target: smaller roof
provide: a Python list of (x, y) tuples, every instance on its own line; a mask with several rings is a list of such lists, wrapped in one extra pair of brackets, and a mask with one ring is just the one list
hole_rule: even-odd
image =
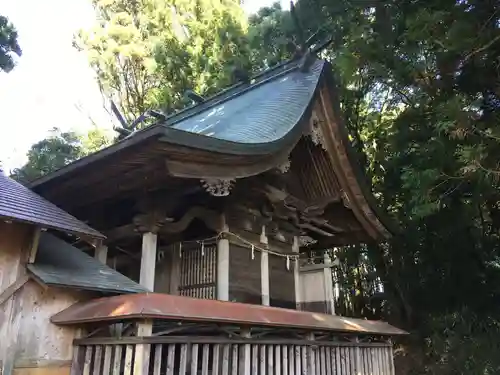
[(89, 236), (95, 238), (105, 238), (105, 236), (48, 201), (14, 180), (6, 176), (0, 170), (0, 218), (23, 222), (79, 235)]
[(147, 289), (88, 255), (53, 235), (45, 232), (41, 234), (35, 262), (27, 265), (28, 270), (42, 282), (47, 285), (96, 291), (106, 293), (137, 293), (148, 292)]
[(120, 321), (128, 319), (150, 319), (207, 322), (231, 324), (241, 324), (255, 326), (268, 326), (325, 331), (332, 331), (357, 334), (385, 335), (390, 336), (407, 334), (407, 333), (384, 322), (349, 318), (318, 313), (271, 307), (213, 300), (200, 299), (163, 294), (148, 293), (102, 298), (76, 304), (51, 317), (51, 321), (56, 324), (65, 325), (109, 321)]

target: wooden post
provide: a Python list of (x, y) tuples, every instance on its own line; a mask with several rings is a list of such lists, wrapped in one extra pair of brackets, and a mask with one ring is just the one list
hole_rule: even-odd
[(228, 301), (229, 299), (229, 240), (226, 236), (225, 238), (223, 234), (228, 232), (229, 228), (225, 221), (225, 217), (223, 214), (222, 220), (223, 224), (222, 229), (223, 236), (218, 239), (217, 246), (217, 300)]
[(157, 240), (157, 235), (151, 232), (147, 232), (143, 234), (142, 241), (142, 254), (141, 258), (140, 279), (140, 285), (145, 286), (149, 291), (154, 291), (155, 271), (156, 260)]
[(170, 264), (170, 294), (175, 295), (179, 295), (180, 273), (181, 260), (182, 252), (182, 243), (177, 243), (171, 253)]
[[(147, 232), (143, 234), (142, 241), (142, 250), (140, 274), (140, 284), (149, 290), (154, 291), (155, 272), (157, 245), (157, 233)], [(135, 348), (134, 367), (134, 375), (147, 375), (149, 371), (150, 345), (148, 344), (137, 344)], [(145, 320), (137, 324), (137, 337), (147, 336), (151, 336), (152, 332), (152, 321), (148, 320)]]
[[(269, 255), (267, 252), (261, 251), (261, 301), (262, 305), (266, 306), (270, 306), (270, 297), (269, 274)], [(263, 225), (261, 234), (260, 239), (260, 243), (264, 245), (263, 247), (267, 248), (268, 243), (268, 239), (266, 235), (266, 230), (265, 225)]]
[(94, 253), (95, 259), (96, 259), (100, 262), (106, 265), (107, 263), (107, 258), (108, 248), (105, 244), (104, 246), (102, 243), (95, 247), (95, 255)]
[[(239, 361), (240, 367), (239, 374), (244, 375), (251, 375), (251, 346), (249, 343), (241, 345), (240, 350), (240, 357)], [(241, 334), (242, 337), (246, 339), (251, 339), (251, 333), (250, 328), (243, 328)]]
[[(335, 315), (335, 310), (333, 290), (333, 283), (332, 272), (331, 267), (326, 267), (323, 269), (324, 273), (324, 288), (325, 294), (326, 312), (329, 314)], [(325, 266), (331, 264), (331, 260), (329, 255), (327, 251), (325, 251), (324, 256), (324, 262)]]
[[(301, 294), (300, 276), (299, 269), (299, 259), (297, 258), (294, 262), (294, 280), (295, 298), (296, 310), (301, 310), (302, 297)], [(298, 237), (295, 235), (293, 239), (292, 252), (299, 254), (299, 244)]]

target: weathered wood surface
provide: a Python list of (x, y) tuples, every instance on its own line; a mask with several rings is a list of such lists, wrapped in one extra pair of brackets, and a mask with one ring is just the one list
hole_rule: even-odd
[[(66, 290), (50, 289), (45, 289), (33, 281), (28, 281), (19, 289), (0, 305), (0, 356), (2, 360), (2, 375), (11, 375), (23, 363), (39, 363), (40, 367), (47, 366), (52, 368), (54, 363), (70, 362), (72, 356), (72, 342), (75, 337), (76, 329), (71, 327), (60, 327), (53, 325), (50, 321), (51, 316), (77, 302), (81, 297), (78, 293)], [(34, 227), (16, 223), (8, 224), (0, 221), (0, 293), (17, 280), (25, 281), (27, 275), (25, 265), (30, 259), (34, 259), (33, 242)], [(69, 373), (69, 365), (64, 366), (63, 372)]]
[[(286, 258), (280, 257), (270, 254), (269, 257), (269, 273), (270, 295), (270, 300), (271, 306), (289, 308), (295, 309), (295, 291), (293, 287), (294, 283), (294, 273), (292, 267), (292, 263), (290, 260), (290, 269), (287, 269), (286, 263)], [(289, 286), (291, 287), (282, 287), (285, 285)]]
[(231, 243), (230, 246), (229, 289), (231, 301), (255, 304), (261, 304), (261, 263), (260, 259), (261, 255), (259, 251), (254, 251), (255, 259), (251, 258), (251, 249)]

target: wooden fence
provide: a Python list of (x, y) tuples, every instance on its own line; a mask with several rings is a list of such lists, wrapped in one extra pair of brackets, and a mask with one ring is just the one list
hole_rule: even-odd
[(119, 343), (115, 340), (97, 339), (77, 340), (74, 353), (72, 375), (140, 375), (142, 363), (135, 363), (136, 346), (145, 345), (149, 354), (149, 362), (148, 373), (152, 375), (185, 375), (189, 374), (214, 375), (349, 375), (395, 375), (391, 347), (390, 343), (361, 343), (300, 340), (262, 340), (246, 339), (232, 340), (228, 339), (222, 340), (215, 337), (202, 338), (198, 337), (153, 337), (149, 338), (130, 338), (124, 343)]

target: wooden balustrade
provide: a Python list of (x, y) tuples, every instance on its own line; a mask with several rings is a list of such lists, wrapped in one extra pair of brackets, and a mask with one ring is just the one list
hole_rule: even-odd
[[(395, 375), (394, 369), (391, 343), (373, 342), (367, 343), (309, 340), (245, 339), (241, 338), (235, 339), (216, 337), (171, 337), (128, 337), (120, 339), (110, 339), (102, 338), (76, 340), (71, 375), (143, 375), (147, 368), (147, 375), (191, 375), (195, 374), (208, 375), (366, 375)], [(135, 363), (135, 350), (137, 345), (146, 345), (149, 350), (149, 364)]]

